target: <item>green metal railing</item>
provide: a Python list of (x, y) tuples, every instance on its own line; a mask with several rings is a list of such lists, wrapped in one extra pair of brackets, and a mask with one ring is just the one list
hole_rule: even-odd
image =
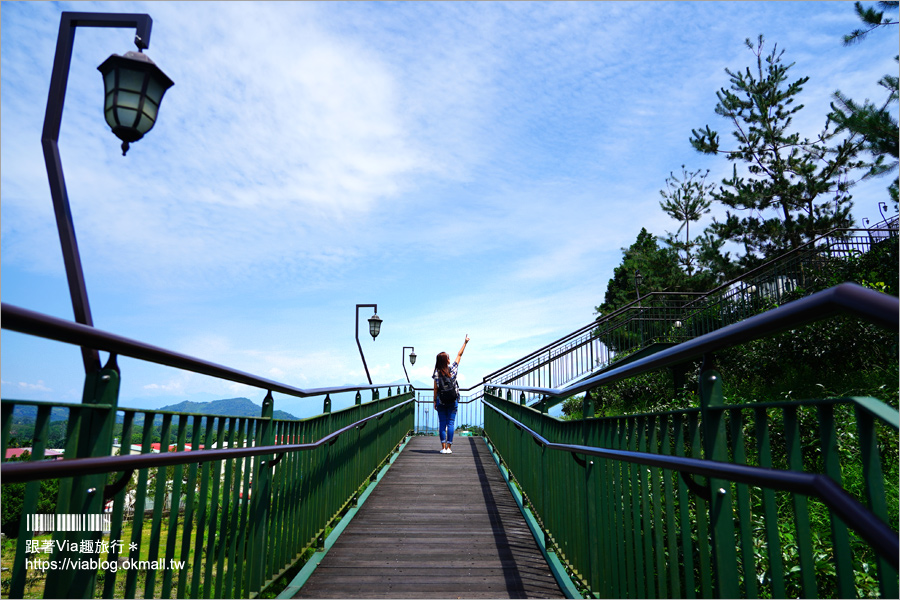
[[(726, 405), (721, 394), (722, 377), (712, 365), (712, 352), (845, 311), (897, 330), (898, 299), (850, 284), (844, 284), (628, 364), (564, 389), (493, 386), (486, 390), (485, 434), (513, 476), (544, 529), (547, 542), (595, 597), (855, 597), (869, 593), (892, 599), (898, 595), (898, 510), (896, 492), (899, 411), (873, 398), (839, 398)], [(703, 355), (699, 408), (620, 417), (590, 418), (606, 384)], [(562, 397), (585, 392), (584, 420), (560, 421), (523, 404), (526, 393)], [(892, 486), (885, 486), (885, 473), (891, 473)]]
[[(3, 453), (11, 441), (15, 417), (30, 409), (34, 414), (30, 461), (2, 463), (3, 486), (24, 484), (24, 500), (13, 568), (4, 584), (4, 596), (85, 597), (255, 597), (323, 541), (327, 529), (353, 504), (379, 467), (400, 445), (414, 425), (414, 393), (411, 389), (380, 385), (302, 390), (66, 321), (3, 304), (2, 328), (113, 352), (102, 371), (88, 375), (82, 404), (49, 403), (4, 399), (1, 404)], [(230, 417), (117, 407), (119, 374), (116, 353), (248, 384), (266, 390), (260, 417)], [(34, 511), (47, 483), (58, 484), (54, 515), (109, 515), (109, 531), (54, 531), (50, 552), (34, 552), (34, 538), (26, 515)], [(295, 396), (324, 398), (322, 415), (297, 421), (273, 419), (273, 391)], [(64, 460), (44, 460), (52, 421), (67, 420)], [(329, 394), (357, 390), (356, 405), (332, 413)], [(358, 390), (372, 390), (372, 401), (363, 403)], [(113, 437), (121, 439), (121, 455), (113, 456)], [(137, 455), (127, 455), (133, 444), (141, 448)], [(152, 453), (152, 444), (159, 438), (159, 454)]]
[[(827, 286), (828, 276), (850, 259), (862, 256), (878, 244), (897, 244), (896, 221), (891, 221), (882, 229), (849, 230), (841, 229), (831, 231), (728, 282), (706, 292), (652, 292), (613, 312), (599, 317), (591, 323), (485, 377), (484, 385), (513, 385), (529, 387), (559, 387), (571, 384), (611, 366), (618, 360), (649, 346), (660, 348), (700, 336)], [(526, 392), (526, 401), (531, 403), (537, 396)]]

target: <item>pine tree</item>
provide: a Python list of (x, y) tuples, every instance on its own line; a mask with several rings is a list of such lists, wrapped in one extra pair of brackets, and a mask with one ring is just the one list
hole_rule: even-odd
[[(731, 121), (736, 148), (727, 150), (720, 149), (719, 135), (707, 125), (702, 131), (693, 130), (690, 142), (695, 149), (705, 154), (723, 154), (734, 163), (733, 172), (711, 196), (727, 208), (724, 220), (715, 219), (707, 230), (721, 242), (735, 242), (743, 246), (744, 253), (736, 267), (741, 270), (754, 267), (764, 259), (796, 247), (832, 229), (851, 226), (850, 175), (865, 164), (858, 159), (861, 143), (853, 134), (838, 141), (835, 131), (829, 130), (830, 120), (816, 139), (810, 140), (790, 130), (793, 116), (804, 107), (796, 102), (809, 77), (802, 77), (790, 83), (788, 73), (794, 64), (784, 64), (776, 44), (768, 55), (763, 55), (764, 39), (761, 34), (755, 45), (748, 38), (745, 43), (757, 59), (755, 73), (748, 66), (743, 72), (726, 69), (731, 85), (718, 91), (716, 113)], [(747, 174), (738, 174), (738, 163), (745, 166)], [(714, 244), (706, 244), (706, 252), (717, 251)], [(718, 262), (727, 263), (720, 254)]]
[[(894, 172), (898, 169), (898, 140), (900, 133), (897, 120), (890, 109), (891, 105), (897, 103), (900, 90), (897, 75), (887, 74), (878, 83), (889, 92), (887, 98), (882, 105), (878, 106), (867, 99), (863, 104), (858, 104), (839, 90), (834, 93), (834, 101), (831, 105), (832, 113), (828, 116), (838, 125), (837, 132), (848, 131), (862, 136), (864, 150), (870, 154), (873, 160), (869, 165), (870, 175), (878, 176)], [(868, 33), (876, 29), (898, 24), (897, 20), (884, 17), (884, 11), (879, 12), (872, 8), (864, 8), (860, 2), (855, 2), (856, 13), (867, 29), (858, 29), (844, 37), (844, 44), (848, 46), (858, 43), (864, 39)], [(896, 207), (898, 202), (898, 182), (896, 176), (888, 188), (889, 193)], [(880, 7), (887, 10), (896, 10), (899, 2), (878, 2)], [(900, 60), (900, 55), (894, 59)]]
[[(709, 195), (715, 186), (705, 182), (710, 170), (702, 174), (700, 170), (688, 172), (682, 164), (682, 178), (678, 179), (673, 172), (666, 180), (666, 189), (659, 192), (663, 199), (660, 203), (661, 208), (672, 218), (681, 224), (675, 233), (667, 232), (666, 243), (677, 252), (679, 262), (689, 277), (693, 274), (696, 259), (694, 249), (698, 242), (690, 238), (690, 223), (698, 221), (702, 216), (710, 211), (711, 199)], [(677, 237), (683, 229), (685, 233), (684, 242)]]

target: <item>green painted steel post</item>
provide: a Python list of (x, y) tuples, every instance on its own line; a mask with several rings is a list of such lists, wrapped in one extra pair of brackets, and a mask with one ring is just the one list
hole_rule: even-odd
[[(708, 483), (711, 495), (710, 508), (710, 527), (712, 536), (713, 556), (713, 566), (715, 577), (716, 593), (718, 597), (735, 598), (740, 597), (740, 588), (738, 582), (734, 524), (730, 482), (722, 479), (710, 478)], [(721, 377), (718, 372), (711, 368), (706, 356), (700, 379), (701, 410), (704, 430), (705, 459), (728, 463), (728, 455), (724, 417), (724, 402), (722, 391)]]
[[(267, 551), (266, 542), (266, 534), (268, 530), (268, 516), (271, 493), (272, 472), (269, 465), (274, 455), (265, 455), (255, 458), (253, 471), (254, 479), (250, 498), (252, 509), (249, 543), (251, 548), (249, 579), (247, 587), (250, 592), (259, 592), (265, 580)], [(266, 446), (275, 444), (273, 417), (274, 411), (274, 400), (270, 390), (263, 401), (261, 415), (262, 419), (255, 443)]]
[(358, 390), (355, 397), (355, 405), (361, 405), (362, 401), (361, 398), (361, 394)]
[(330, 394), (326, 394), (323, 404), (323, 413), (331, 413), (332, 411), (331, 404), (332, 404), (330, 396)]
[[(585, 479), (585, 529), (587, 533), (588, 541), (586, 545), (587, 556), (585, 562), (588, 566), (586, 578), (592, 588), (596, 592), (599, 579), (597, 571), (597, 551), (594, 547), (595, 543), (600, 547), (600, 537), (594, 537), (600, 512), (596, 488), (596, 471), (593, 458), (585, 455), (584, 475)], [(581, 441), (584, 446), (589, 446), (595, 441), (591, 439), (587, 420), (594, 417), (594, 403), (592, 394), (589, 390), (585, 392), (582, 404), (582, 432)]]
[(524, 406), (526, 403), (526, 399), (525, 394), (523, 391), (520, 395), (519, 404)]
[[(77, 436), (75, 456), (66, 451), (66, 458), (102, 457), (111, 455), (120, 381), (120, 377), (115, 355), (111, 355), (105, 367), (86, 376), (82, 403), (86, 405), (105, 405), (110, 408), (86, 409)], [(74, 477), (71, 481), (70, 494), (64, 495), (62, 482), (56, 514), (101, 514), (104, 508), (103, 495), (107, 474)], [(94, 596), (97, 569), (56, 570), (53, 577), (48, 577), (44, 597), (90, 598)], [(103, 533), (99, 532), (56, 532), (53, 537), (54, 547), (60, 542), (66, 541), (80, 546), (82, 541), (91, 541), (91, 546), (97, 546)], [(77, 560), (99, 560), (99, 553), (85, 553), (57, 550), (52, 553), (51, 560), (57, 560), (59, 564), (66, 559)]]

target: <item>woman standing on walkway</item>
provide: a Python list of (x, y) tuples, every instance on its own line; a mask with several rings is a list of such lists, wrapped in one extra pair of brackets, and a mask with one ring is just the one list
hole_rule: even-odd
[(455, 362), (450, 364), (449, 356), (446, 352), (442, 352), (437, 355), (435, 369), (433, 374), (434, 384), (434, 400), (439, 422), (439, 434), (442, 447), (440, 453), (448, 454), (452, 452), (451, 448), (458, 406), (459, 392), (457, 380), (458, 366), (469, 339), (467, 334), (464, 343), (460, 349)]

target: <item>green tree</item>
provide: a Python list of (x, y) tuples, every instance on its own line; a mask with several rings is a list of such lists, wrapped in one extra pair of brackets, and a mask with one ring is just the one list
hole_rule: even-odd
[[(679, 268), (677, 255), (672, 248), (660, 248), (656, 237), (642, 228), (635, 241), (629, 248), (623, 250), (623, 259), (621, 264), (614, 269), (613, 278), (608, 282), (603, 304), (595, 309), (600, 316), (609, 314), (637, 299), (639, 290), (642, 297), (652, 291), (661, 291), (678, 287), (684, 280), (683, 274)], [(638, 270), (641, 274), (641, 285), (637, 286), (635, 280), (635, 274)]]
[[(863, 141), (863, 149), (873, 157), (869, 167), (870, 174), (876, 176), (888, 174), (896, 171), (898, 166), (898, 140), (900, 133), (897, 120), (892, 113), (891, 105), (898, 103), (898, 78), (896, 74), (887, 74), (877, 83), (888, 91), (887, 99), (879, 106), (866, 99), (862, 104), (857, 103), (839, 90), (834, 93), (829, 118), (837, 124), (837, 132), (847, 131), (861, 136)], [(864, 8), (860, 2), (855, 2), (855, 9), (858, 16), (867, 28), (856, 30), (844, 37), (844, 44), (848, 46), (861, 42), (873, 29), (898, 25), (898, 21), (884, 17), (884, 11), (879, 12), (872, 8)], [(896, 176), (887, 188), (896, 208), (898, 203), (898, 182)], [(887, 10), (896, 10), (899, 2), (878, 2), (880, 7)], [(900, 55), (894, 59), (900, 60)]]
[[(747, 39), (745, 43), (756, 58), (755, 70), (734, 71), (726, 69), (731, 84), (717, 92), (718, 103), (714, 111), (731, 122), (736, 147), (721, 150), (719, 134), (708, 126), (701, 130), (693, 130), (690, 142), (695, 149), (705, 154), (723, 154), (734, 164), (732, 177), (724, 179), (712, 197), (726, 206), (725, 220), (714, 219), (708, 230), (716, 239), (743, 245), (744, 254), (725, 276), (730, 276), (759, 264), (764, 258), (776, 255), (798, 246), (831, 229), (851, 226), (850, 175), (866, 164), (858, 159), (861, 143), (854, 134), (838, 139), (828, 120), (823, 131), (812, 141), (791, 130), (792, 119), (804, 106), (796, 102), (809, 77), (788, 81), (788, 73), (793, 65), (782, 63), (783, 52), (775, 46), (769, 54), (764, 54), (764, 37), (760, 35), (756, 44)], [(746, 174), (738, 174), (738, 164), (746, 166)]]
[[(893, 20), (884, 17), (884, 11), (880, 12), (871, 7), (864, 7), (858, 0), (854, 6), (857, 15), (867, 29), (857, 29), (843, 37), (844, 45), (851, 45), (863, 41), (868, 34), (872, 31), (879, 28), (898, 24), (898, 20)], [(895, 1), (879, 1), (876, 5), (885, 10), (897, 10), (899, 2)]]
[[(674, 233), (667, 232), (666, 243), (677, 252), (679, 262), (689, 276), (693, 274), (696, 259), (694, 249), (698, 242), (690, 238), (690, 223), (698, 221), (702, 216), (710, 211), (711, 199), (710, 194), (715, 186), (705, 182), (710, 170), (701, 174), (700, 170), (688, 172), (682, 164), (682, 178), (680, 179), (673, 173), (665, 180), (667, 189), (659, 191), (662, 198), (660, 205), (664, 212), (680, 223), (678, 230)], [(685, 233), (684, 242), (677, 237), (683, 229)]]

